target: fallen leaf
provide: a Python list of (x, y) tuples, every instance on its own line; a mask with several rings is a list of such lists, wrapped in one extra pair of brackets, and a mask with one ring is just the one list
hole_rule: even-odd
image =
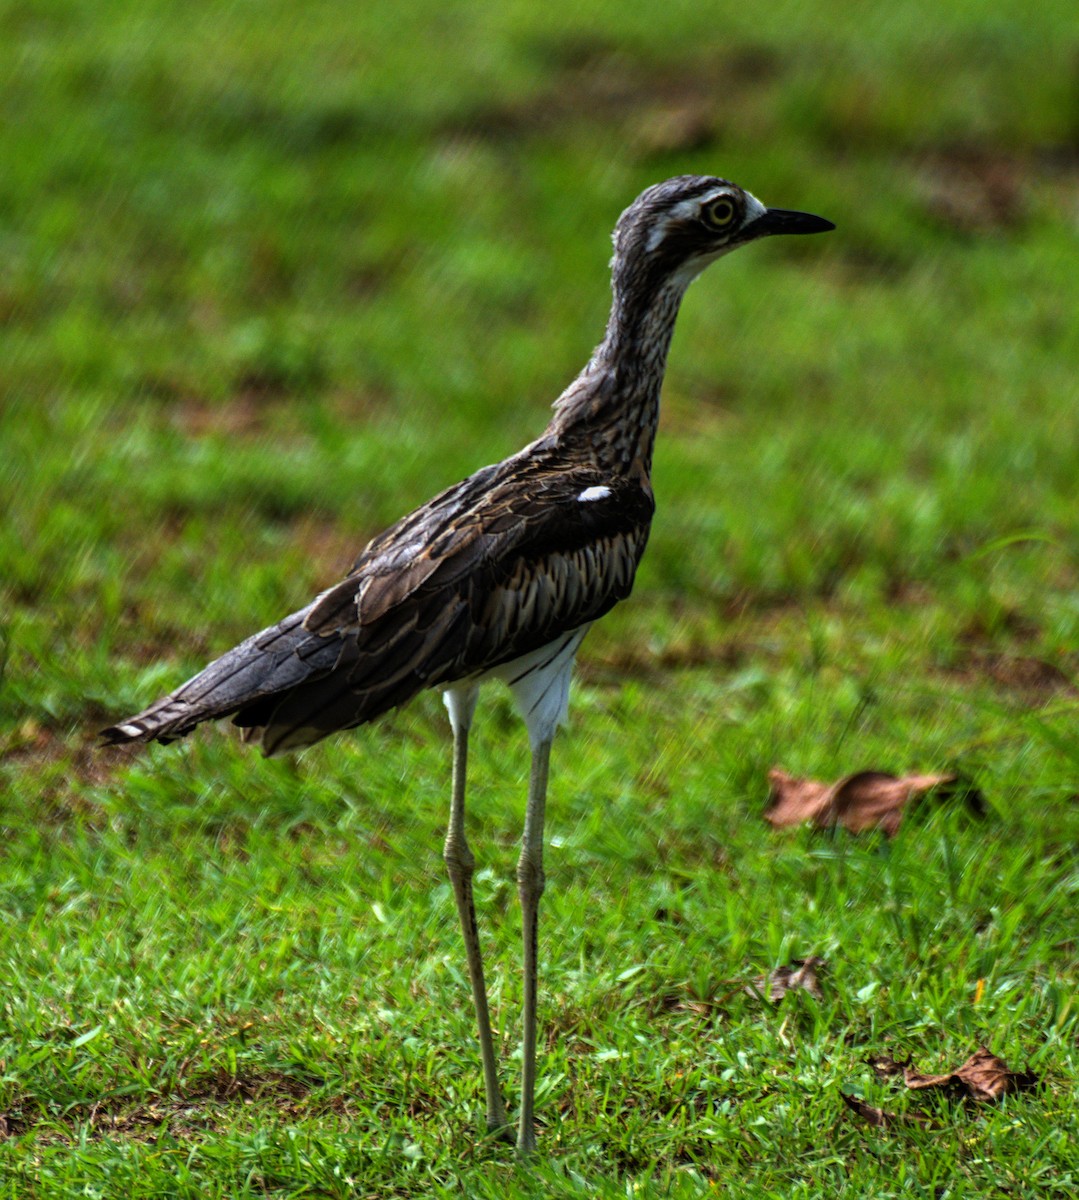
[(859, 1098), (840, 1091), (840, 1096), (846, 1105), (855, 1113), (871, 1125), (880, 1128), (887, 1128), (895, 1125), (913, 1123), (926, 1125), (931, 1123), (930, 1118), (922, 1114), (913, 1113), (909, 1114), (902, 1114), (891, 1113), (868, 1104)]
[(905, 1062), (900, 1062), (890, 1055), (869, 1055), (866, 1060), (870, 1067), (879, 1078), (885, 1078), (904, 1074), (909, 1067), (911, 1060), (909, 1056)]
[(789, 992), (803, 989), (819, 1000), (823, 998), (817, 972), (826, 966), (825, 960), (817, 956), (811, 956), (804, 960), (794, 959), (791, 964), (778, 967), (766, 976), (761, 976), (745, 990), (751, 994), (765, 996), (774, 1003), (778, 1003)]
[(840, 1096), (846, 1105), (855, 1113), (871, 1125), (880, 1128), (886, 1128), (900, 1122), (901, 1118), (896, 1114), (887, 1112), (879, 1108), (870, 1105), (856, 1097), (840, 1092)]
[(824, 810), (828, 802), (829, 786), (813, 780), (795, 778), (776, 766), (768, 773), (771, 791), (765, 817), (773, 826), (780, 827), (817, 819)]
[(955, 780), (952, 775), (916, 775), (899, 778), (880, 772), (866, 771), (847, 777), (835, 786), (830, 801), (833, 816), (830, 824), (840, 823), (855, 833), (878, 827), (891, 837), (898, 830), (904, 808), (911, 798)]
[(972, 810), (979, 814), (984, 813), (984, 802), (978, 790), (954, 774), (911, 775), (899, 777), (883, 772), (865, 771), (849, 775), (830, 785), (818, 781), (791, 776), (780, 768), (773, 768), (769, 773), (771, 792), (764, 816), (775, 828), (809, 822), (822, 829), (842, 825), (854, 834), (877, 827), (890, 837), (898, 830), (905, 808), (911, 800), (934, 790), (950, 795), (961, 792)]
[(941, 1089), (982, 1102), (993, 1102), (1008, 1093), (1031, 1089), (1039, 1082), (1039, 1078), (1030, 1072), (1014, 1072), (999, 1058), (984, 1047), (980, 1047), (973, 1056), (953, 1072), (937, 1075), (921, 1074), (906, 1067), (903, 1072), (906, 1086), (913, 1090)]

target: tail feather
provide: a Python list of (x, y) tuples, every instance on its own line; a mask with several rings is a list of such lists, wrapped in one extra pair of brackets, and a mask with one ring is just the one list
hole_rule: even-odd
[(331, 672), (338, 663), (348, 639), (341, 634), (326, 636), (310, 633), (303, 625), (310, 606), (245, 640), (166, 696), (137, 714), (101, 732), (104, 744), (157, 741), (166, 743), (183, 736), (203, 722), (227, 716), (266, 697), (287, 690)]
[(365, 723), (402, 704), (423, 689), (454, 677), (469, 611), (465, 602), (447, 604), (443, 596), (435, 595), (369, 625), (343, 621), (327, 622), (313, 612), (323, 598), (247, 639), (166, 696), (139, 713), (103, 731), (104, 744), (177, 740), (204, 722), (231, 716), (246, 740), (260, 742), (264, 753), (271, 755), (313, 744), (331, 733)]

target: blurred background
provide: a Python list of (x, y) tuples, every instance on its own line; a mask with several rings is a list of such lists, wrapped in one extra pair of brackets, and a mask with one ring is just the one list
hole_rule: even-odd
[[(1027, 814), (1018, 836), (1057, 837), (1075, 789), (1079, 507), (1079, 25), (1073, 0), (746, 2), (588, 0), (569, 6), (498, 2), (9, 0), (0, 7), (0, 779), (8, 913), (46, 926), (10, 951), (28, 974), (13, 1045), (44, 1023), (43, 982), (67, 938), (94, 937), (64, 969), (55, 1004), (91, 1009), (116, 971), (101, 945), (152, 974), (162, 946), (200, 937), (185, 920), (273, 888), (288, 929), (313, 931), (328, 912), (389, 911), (436, 880), (448, 765), (442, 705), (431, 695), (381, 726), (288, 763), (264, 763), (217, 733), (149, 754), (92, 751), (93, 735), (336, 580), (371, 535), (434, 492), (540, 434), (553, 400), (586, 360), (607, 318), (609, 230), (642, 187), (678, 172), (723, 174), (775, 206), (816, 211), (837, 223), (828, 238), (773, 240), (727, 258), (690, 289), (672, 347), (655, 468), (657, 519), (634, 597), (594, 630), (583, 648), (573, 727), (555, 771), (563, 872), (581, 885), (571, 925), (603, 890), (651, 912), (657, 861), (704, 878), (733, 846), (775, 898), (778, 855), (746, 820), (759, 812), (772, 763), (830, 778), (859, 767), (960, 768), (979, 779), (1000, 816)], [(525, 748), (504, 697), (492, 695), (477, 754), (478, 813), (509, 877)], [(426, 909), (394, 952), (420, 961), (456, 942), (451, 908)], [(256, 985), (240, 934), (227, 954), (206, 950), (205, 972), (233, 972), (222, 996)], [(721, 938), (728, 965), (786, 943), (750, 924)], [(81, 1091), (63, 1072), (39, 1084), (75, 1103)], [(323, 985), (304, 974), (292, 990), (310, 998)], [(80, 925), (74, 896), (105, 925)], [(98, 903), (123, 894), (125, 917)]]
[[(679, 171), (725, 174), (777, 205), (826, 213), (840, 228), (828, 241), (769, 243), (724, 263), (690, 292), (672, 354), (656, 473), (660, 513), (636, 603), (589, 646), (603, 659), (648, 631), (650, 609), (686, 608), (658, 638), (710, 642), (712, 617), (829, 596), (930, 606), (944, 594), (973, 621), (996, 627), (1015, 609), (1040, 626), (1050, 653), (1074, 646), (1079, 611), (1073, 603), (1078, 323), (1079, 37), (1070, 3), (772, 5), (585, 3), (573, 15), (528, 4), (175, 4), (29, 1), (5, 5), (1, 200), (4, 524), (0, 536), (9, 664), (0, 698), (6, 723), (29, 716), (68, 728), (143, 700), (158, 656), (189, 667), (334, 579), (368, 536), (438, 487), (515, 449), (542, 429), (550, 403), (586, 359), (606, 320), (608, 230), (641, 187)], [(970, 556), (1015, 533), (1038, 535), (968, 567)]]

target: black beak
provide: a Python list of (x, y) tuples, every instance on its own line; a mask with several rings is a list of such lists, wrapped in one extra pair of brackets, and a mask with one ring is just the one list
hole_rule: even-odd
[(762, 216), (745, 228), (744, 233), (751, 237), (785, 234), (808, 234), (826, 232), (834, 229), (835, 225), (830, 220), (808, 213), (770, 208)]

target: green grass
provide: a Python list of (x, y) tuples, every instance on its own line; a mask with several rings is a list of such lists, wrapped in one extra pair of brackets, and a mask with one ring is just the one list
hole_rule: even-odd
[[(797, 5), (629, 4), (592, 0), (575, 19), (537, 5), (127, 4), (23, 0), (0, 12), (0, 590), (0, 1197), (487, 1196), (1067, 1196), (1079, 1180), (1077, 893), (1079, 889), (1079, 575), (1076, 213), (1079, 41), (1072, 4), (896, 3), (847, 16)], [(829, 215), (835, 235), (752, 247), (711, 270), (688, 296), (672, 351), (654, 479), (659, 511), (634, 596), (588, 636), (569, 728), (555, 747), (542, 926), (540, 1157), (527, 1167), (481, 1137), (482, 1093), (456, 915), (439, 858), (448, 804), (449, 738), (437, 696), (293, 761), (266, 763), (217, 730), (141, 754), (94, 751), (94, 734), (334, 580), (369, 535), (432, 492), (533, 437), (603, 330), (609, 228), (640, 187), (677, 171), (719, 171), (773, 203)], [(519, 937), (513, 874), (527, 771), (525, 738), (504, 694), (490, 692), (474, 739), (470, 817), (494, 1019), (515, 1100)], [(825, 779), (862, 768), (963, 771), (985, 792), (987, 818), (928, 804), (893, 839), (774, 832), (760, 819), (773, 764)], [(929, 1072), (957, 1066), (979, 1043), (1044, 1077), (1041, 1089), (986, 1107), (912, 1100), (868, 1070), (866, 1055), (891, 1051)], [(823, 995), (767, 1004), (743, 988), (772, 967), (812, 953), (828, 960)], [(927, 1107), (934, 1122), (876, 1130), (847, 1115), (841, 1091), (902, 1114)]]

